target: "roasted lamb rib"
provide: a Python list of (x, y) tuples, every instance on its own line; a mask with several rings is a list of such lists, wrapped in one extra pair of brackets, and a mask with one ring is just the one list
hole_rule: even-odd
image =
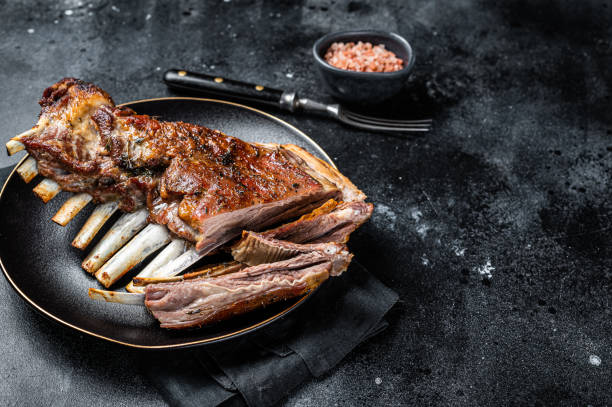
[[(336, 169), (297, 146), (249, 143), (205, 127), (181, 122), (165, 122), (115, 105), (108, 94), (94, 85), (72, 78), (66, 78), (46, 89), (40, 102), (42, 110), (36, 126), (6, 143), (9, 154), (26, 148), (30, 156), (17, 171), (27, 183), (38, 174), (47, 177), (33, 190), (46, 202), (62, 190), (75, 193), (52, 219), (63, 226), (91, 201), (99, 205), (73, 242), (74, 247), (85, 248), (107, 219), (118, 209), (125, 212), (84, 261), (83, 266), (107, 288), (151, 253), (166, 246), (139, 275), (139, 285), (130, 284), (128, 288), (134, 295), (93, 290), (93, 294), (117, 301), (138, 302), (135, 298), (146, 290), (147, 305), (166, 327), (181, 327), (209, 323), (274, 300), (299, 295), (345, 269), (351, 257), (344, 246), (349, 234), (369, 218), (373, 205), (364, 203), (365, 195)], [(259, 234), (247, 233), (234, 249), (236, 261), (219, 269), (222, 275), (202, 273), (172, 281), (173, 277), (207, 254), (220, 250), (244, 231), (257, 232), (301, 216), (299, 219)], [(177, 322), (175, 309), (170, 319), (159, 317), (173, 300), (161, 300), (184, 295), (186, 289), (209, 307), (182, 321)], [(233, 286), (239, 291), (248, 286), (249, 295), (210, 301), (211, 294)], [(344, 256), (339, 268), (321, 246), (334, 247)], [(267, 250), (279, 250), (282, 254), (264, 256)], [(266, 263), (256, 265), (264, 257)]]

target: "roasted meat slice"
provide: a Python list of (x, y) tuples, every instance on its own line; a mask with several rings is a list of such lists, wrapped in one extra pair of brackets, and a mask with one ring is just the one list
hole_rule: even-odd
[(345, 243), (348, 241), (350, 234), (354, 231), (370, 218), (374, 207), (371, 203), (359, 202), (347, 202), (338, 204), (335, 200), (330, 200), (323, 205), (312, 212), (303, 216), (297, 220), (270, 230), (262, 232), (262, 236), (298, 243), (317, 243), (334, 242)]
[(326, 243), (300, 244), (273, 239), (257, 233), (251, 232), (244, 232), (241, 240), (232, 249), (231, 253), (236, 261), (252, 266), (267, 263), (272, 263), (288, 259), (305, 253), (318, 252), (325, 253), (334, 264), (343, 264), (344, 259), (344, 255), (341, 249), (342, 245), (337, 243)]
[(130, 109), (116, 107), (108, 94), (91, 84), (75, 79), (67, 78), (46, 89), (40, 102), (42, 109), (39, 121), (31, 133), (20, 139), (30, 154), (37, 160), (40, 174), (57, 182), (64, 190), (90, 194), (96, 203), (118, 200), (120, 209), (129, 212), (146, 205), (149, 212), (149, 221), (165, 225), (177, 235), (194, 242), (199, 253), (207, 253), (239, 235), (244, 229), (257, 231), (308, 212), (330, 199), (349, 201), (363, 201), (366, 196), (334, 168), (297, 146), (249, 143), (202, 126), (179, 122), (166, 122), (144, 115), (138, 115)]
[(224, 320), (236, 315), (248, 312), (274, 302), (302, 295), (317, 287), (331, 275), (338, 275), (347, 269), (352, 257), (343, 244), (328, 243), (317, 249), (286, 260), (249, 267), (237, 272), (217, 277), (193, 279), (176, 282), (147, 285), (144, 303), (164, 328), (185, 328), (199, 326)]

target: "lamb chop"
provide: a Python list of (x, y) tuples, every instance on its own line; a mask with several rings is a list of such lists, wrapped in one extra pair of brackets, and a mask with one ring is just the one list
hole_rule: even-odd
[[(205, 127), (181, 122), (165, 122), (115, 105), (108, 94), (94, 85), (72, 78), (66, 78), (46, 89), (40, 102), (42, 109), (38, 122), (34, 128), (11, 139), (6, 145), (10, 155), (25, 148), (31, 156), (16, 170), (27, 183), (38, 174), (47, 177), (33, 190), (45, 203), (62, 190), (75, 192), (52, 219), (64, 226), (90, 201), (99, 204), (72, 243), (83, 250), (117, 209), (125, 212), (84, 261), (83, 266), (107, 288), (150, 254), (166, 246), (140, 274), (140, 278), (172, 278), (204, 256), (218, 250), (246, 230), (259, 231), (302, 215), (299, 220), (269, 231), (265, 237), (287, 239), (300, 243), (306, 241), (333, 241), (349, 234), (370, 216), (373, 207), (364, 203), (365, 195), (337, 170), (299, 147), (291, 145), (249, 143)], [(127, 293), (117, 293), (112, 300), (140, 302)], [(131, 283), (127, 290), (143, 292)], [(109, 298), (110, 293), (97, 290), (102, 297)]]

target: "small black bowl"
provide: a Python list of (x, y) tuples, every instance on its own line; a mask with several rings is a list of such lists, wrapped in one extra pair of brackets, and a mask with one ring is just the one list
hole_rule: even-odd
[[(369, 103), (374, 103), (382, 101), (391, 97), (398, 93), (407, 79), (413, 67), (415, 60), (414, 54), (410, 45), (404, 38), (395, 33), (380, 31), (365, 30), (361, 31), (346, 31), (327, 34), (315, 42), (313, 49), (313, 53), (318, 71), (324, 83), (332, 95), (337, 98), (348, 102)], [(373, 45), (383, 44), (387, 50), (391, 51), (404, 61), (404, 66), (401, 70), (392, 72), (363, 72), (351, 71), (334, 67), (325, 61), (324, 56), (332, 43), (337, 42), (359, 42), (369, 42)]]

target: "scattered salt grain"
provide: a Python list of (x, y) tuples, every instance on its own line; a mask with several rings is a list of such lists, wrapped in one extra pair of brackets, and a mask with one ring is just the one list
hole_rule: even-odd
[(111, 9), (115, 12), (120, 12), (120, 10), (117, 6), (113, 5), (112, 4)]
[(429, 266), (430, 262), (430, 260), (425, 256), (427, 255), (422, 255), (421, 260), (422, 265), (425, 266)]
[(147, 19), (147, 21), (151, 19), (152, 15), (150, 14), (146, 14), (145, 19), (146, 21)]
[(593, 354), (589, 356), (589, 363), (594, 366), (600, 366), (601, 364), (601, 358), (596, 355)]
[(292, 78), (294, 77), (294, 73), (290, 72), (288, 72), (287, 74), (286, 72), (286, 77), (291, 79)]
[(484, 265), (483, 265), (477, 268), (476, 269), (480, 275), (486, 277), (484, 278), (491, 279), (492, 277), (492, 271), (496, 268), (492, 266), (491, 262), (488, 258), (486, 262)]
[(427, 236), (429, 229), (430, 231), (430, 226), (426, 224), (421, 224), (417, 226), (416, 230), (417, 234), (422, 238), (420, 239), (425, 239)]
[(160, 71), (161, 69), (162, 68), (158, 66), (157, 68), (156, 66), (156, 71)]
[(374, 379), (376, 380), (375, 381), (376, 385), (378, 385), (382, 384), (382, 379), (379, 377), (378, 377)]
[(465, 255), (466, 249), (464, 248), (460, 248), (460, 247), (455, 245), (454, 247), (453, 245), (453, 250), (455, 255), (459, 257), (463, 257)]
[(32, 28), (28, 28), (30, 29), (27, 29), (28, 34), (32, 34), (36, 31)]
[(65, 10), (64, 14), (68, 16), (74, 15), (73, 14), (73, 10), (69, 9), (67, 10)]
[(417, 223), (421, 219), (423, 215), (421, 211), (417, 209), (413, 209), (411, 212), (411, 216)]

